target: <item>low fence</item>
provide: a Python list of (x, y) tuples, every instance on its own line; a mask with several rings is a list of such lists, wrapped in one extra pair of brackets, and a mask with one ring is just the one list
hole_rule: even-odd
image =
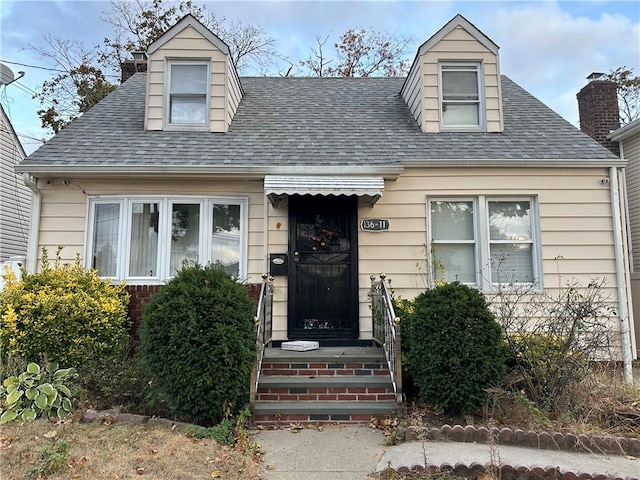
[(4, 274), (6, 268), (14, 272), (17, 277), (21, 279), (21, 269), (25, 264), (26, 258), (22, 256), (11, 256), (9, 260), (2, 263), (0, 273), (0, 291), (2, 291), (4, 287)]

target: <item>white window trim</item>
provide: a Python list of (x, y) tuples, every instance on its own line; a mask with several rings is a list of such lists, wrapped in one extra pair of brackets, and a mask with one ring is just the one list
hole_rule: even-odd
[[(438, 63), (438, 106), (440, 131), (465, 131), (469, 132), (482, 131), (486, 131), (486, 108), (483, 61), (442, 61)], [(479, 125), (444, 125), (443, 110), (443, 105), (444, 101), (443, 94), (443, 81), (442, 74), (443, 68), (448, 66), (459, 67), (466, 67), (473, 68), (477, 72), (478, 90), (478, 115)]]
[[(474, 244), (474, 255), (475, 261), (474, 270), (477, 279), (479, 269), (479, 260), (480, 256), (479, 247), (480, 239), (479, 232), (478, 217), (477, 213), (478, 209), (478, 197), (469, 196), (453, 197), (427, 197), (427, 231), (428, 232), (427, 251), (429, 261), (428, 263), (430, 267), (428, 272), (430, 285), (439, 279), (434, 278), (433, 265), (434, 260), (432, 254), (433, 249), (436, 248), (437, 243), (441, 243), (450, 245), (457, 244)], [(473, 210), (473, 230), (474, 236), (473, 240), (460, 240), (456, 241), (450, 240), (445, 240), (441, 242), (435, 242), (430, 232), (432, 232), (431, 211), (431, 203), (436, 201), (455, 202), (471, 202)], [(477, 280), (474, 282), (460, 282), (470, 286), (477, 286)]]
[(534, 281), (530, 282), (512, 284), (515, 286), (524, 285), (533, 287), (535, 291), (543, 291), (543, 278), (541, 240), (538, 199), (537, 195), (513, 195), (507, 196), (493, 195), (445, 196), (428, 196), (426, 200), (427, 232), (428, 279), (430, 284), (434, 284), (433, 271), (433, 258), (432, 251), (434, 244), (431, 233), (431, 202), (437, 201), (452, 202), (460, 201), (473, 202), (474, 214), (475, 260), (476, 281), (471, 283), (464, 282), (466, 285), (475, 287), (486, 292), (495, 292), (498, 288), (508, 286), (491, 282), (491, 271), (490, 248), (491, 244), (500, 242), (491, 242), (489, 230), (488, 201), (504, 202), (515, 201), (530, 201), (531, 242), (506, 241), (501, 243), (526, 243), (532, 245), (532, 265)]
[[(210, 126), (211, 106), (211, 63), (210, 59), (166, 59), (165, 64), (164, 97), (164, 124), (165, 130), (203, 130), (208, 131)], [(206, 79), (207, 90), (205, 96), (205, 121), (202, 123), (184, 124), (170, 123), (171, 111), (171, 69), (173, 65), (205, 65), (207, 68)]]
[(124, 278), (131, 283), (152, 281), (159, 282), (162, 277), (164, 256), (162, 255), (164, 238), (160, 233), (165, 228), (162, 215), (159, 215), (158, 224), (158, 249), (156, 261), (157, 269), (156, 275), (150, 276), (132, 276), (128, 274), (131, 250), (130, 247), (131, 237), (132, 205), (136, 203), (157, 203), (161, 212), (163, 203), (160, 199), (152, 197), (128, 197), (123, 200), (123, 220), (119, 229), (127, 234), (122, 236), (122, 251), (124, 255), (122, 266), (122, 275), (118, 278)]
[[(174, 277), (174, 272), (169, 272), (170, 256), (170, 245), (168, 239), (168, 234), (171, 223), (171, 206), (176, 203), (195, 204), (200, 205), (199, 248), (198, 262), (206, 266), (211, 248), (212, 211), (215, 204), (240, 205), (240, 235), (239, 256), (240, 254), (238, 281), (244, 281), (248, 276), (248, 231), (249, 225), (248, 216), (249, 198), (242, 196), (178, 196), (120, 195), (106, 196), (88, 196), (87, 203), (87, 223), (85, 227), (85, 268), (92, 268), (95, 210), (94, 206), (98, 204), (120, 204), (120, 211), (118, 229), (118, 261), (116, 267), (116, 277), (102, 277), (117, 281), (125, 281), (129, 284), (162, 284)], [(133, 203), (158, 203), (160, 210), (158, 229), (160, 233), (158, 244), (158, 275), (143, 277), (127, 275), (130, 258), (131, 222), (131, 212)]]

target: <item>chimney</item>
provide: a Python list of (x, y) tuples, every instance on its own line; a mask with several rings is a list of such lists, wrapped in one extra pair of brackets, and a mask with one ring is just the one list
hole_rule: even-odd
[(139, 51), (135, 51), (131, 54), (133, 55), (133, 59), (129, 59), (124, 61), (121, 65), (121, 83), (123, 83), (129, 78), (138, 72), (147, 72), (147, 57), (145, 52)]
[(587, 77), (588, 82), (577, 95), (580, 126), (581, 130), (616, 155), (620, 155), (618, 142), (611, 141), (606, 137), (613, 131), (620, 127), (617, 91), (617, 84), (605, 78), (603, 73), (594, 72)]

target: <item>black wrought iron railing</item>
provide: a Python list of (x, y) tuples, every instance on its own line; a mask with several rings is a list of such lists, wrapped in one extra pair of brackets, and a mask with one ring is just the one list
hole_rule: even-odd
[(256, 361), (252, 373), (250, 393), (250, 402), (252, 409), (255, 404), (257, 390), (265, 347), (272, 341), (272, 319), (273, 297), (273, 283), (274, 277), (270, 276), (265, 272), (262, 276), (263, 282), (259, 298), (256, 316), (254, 320), (256, 325)]
[(369, 295), (371, 300), (371, 306), (373, 326), (373, 340), (382, 347), (387, 361), (396, 398), (397, 403), (402, 403), (402, 373), (401, 350), (401, 334), (400, 319), (396, 316), (389, 287), (386, 281), (386, 275), (382, 272), (378, 281), (375, 275), (371, 275), (371, 287)]

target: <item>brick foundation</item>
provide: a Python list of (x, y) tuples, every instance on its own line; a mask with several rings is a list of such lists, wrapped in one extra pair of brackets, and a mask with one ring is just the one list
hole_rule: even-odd
[[(128, 309), (128, 315), (131, 322), (129, 331), (132, 349), (134, 351), (139, 342), (138, 331), (142, 318), (143, 306), (150, 301), (153, 296), (162, 289), (163, 285), (126, 285), (125, 289), (128, 293), (130, 297)], [(244, 285), (246, 286), (250, 297), (257, 307), (259, 297), (262, 285), (261, 283), (249, 283)]]

